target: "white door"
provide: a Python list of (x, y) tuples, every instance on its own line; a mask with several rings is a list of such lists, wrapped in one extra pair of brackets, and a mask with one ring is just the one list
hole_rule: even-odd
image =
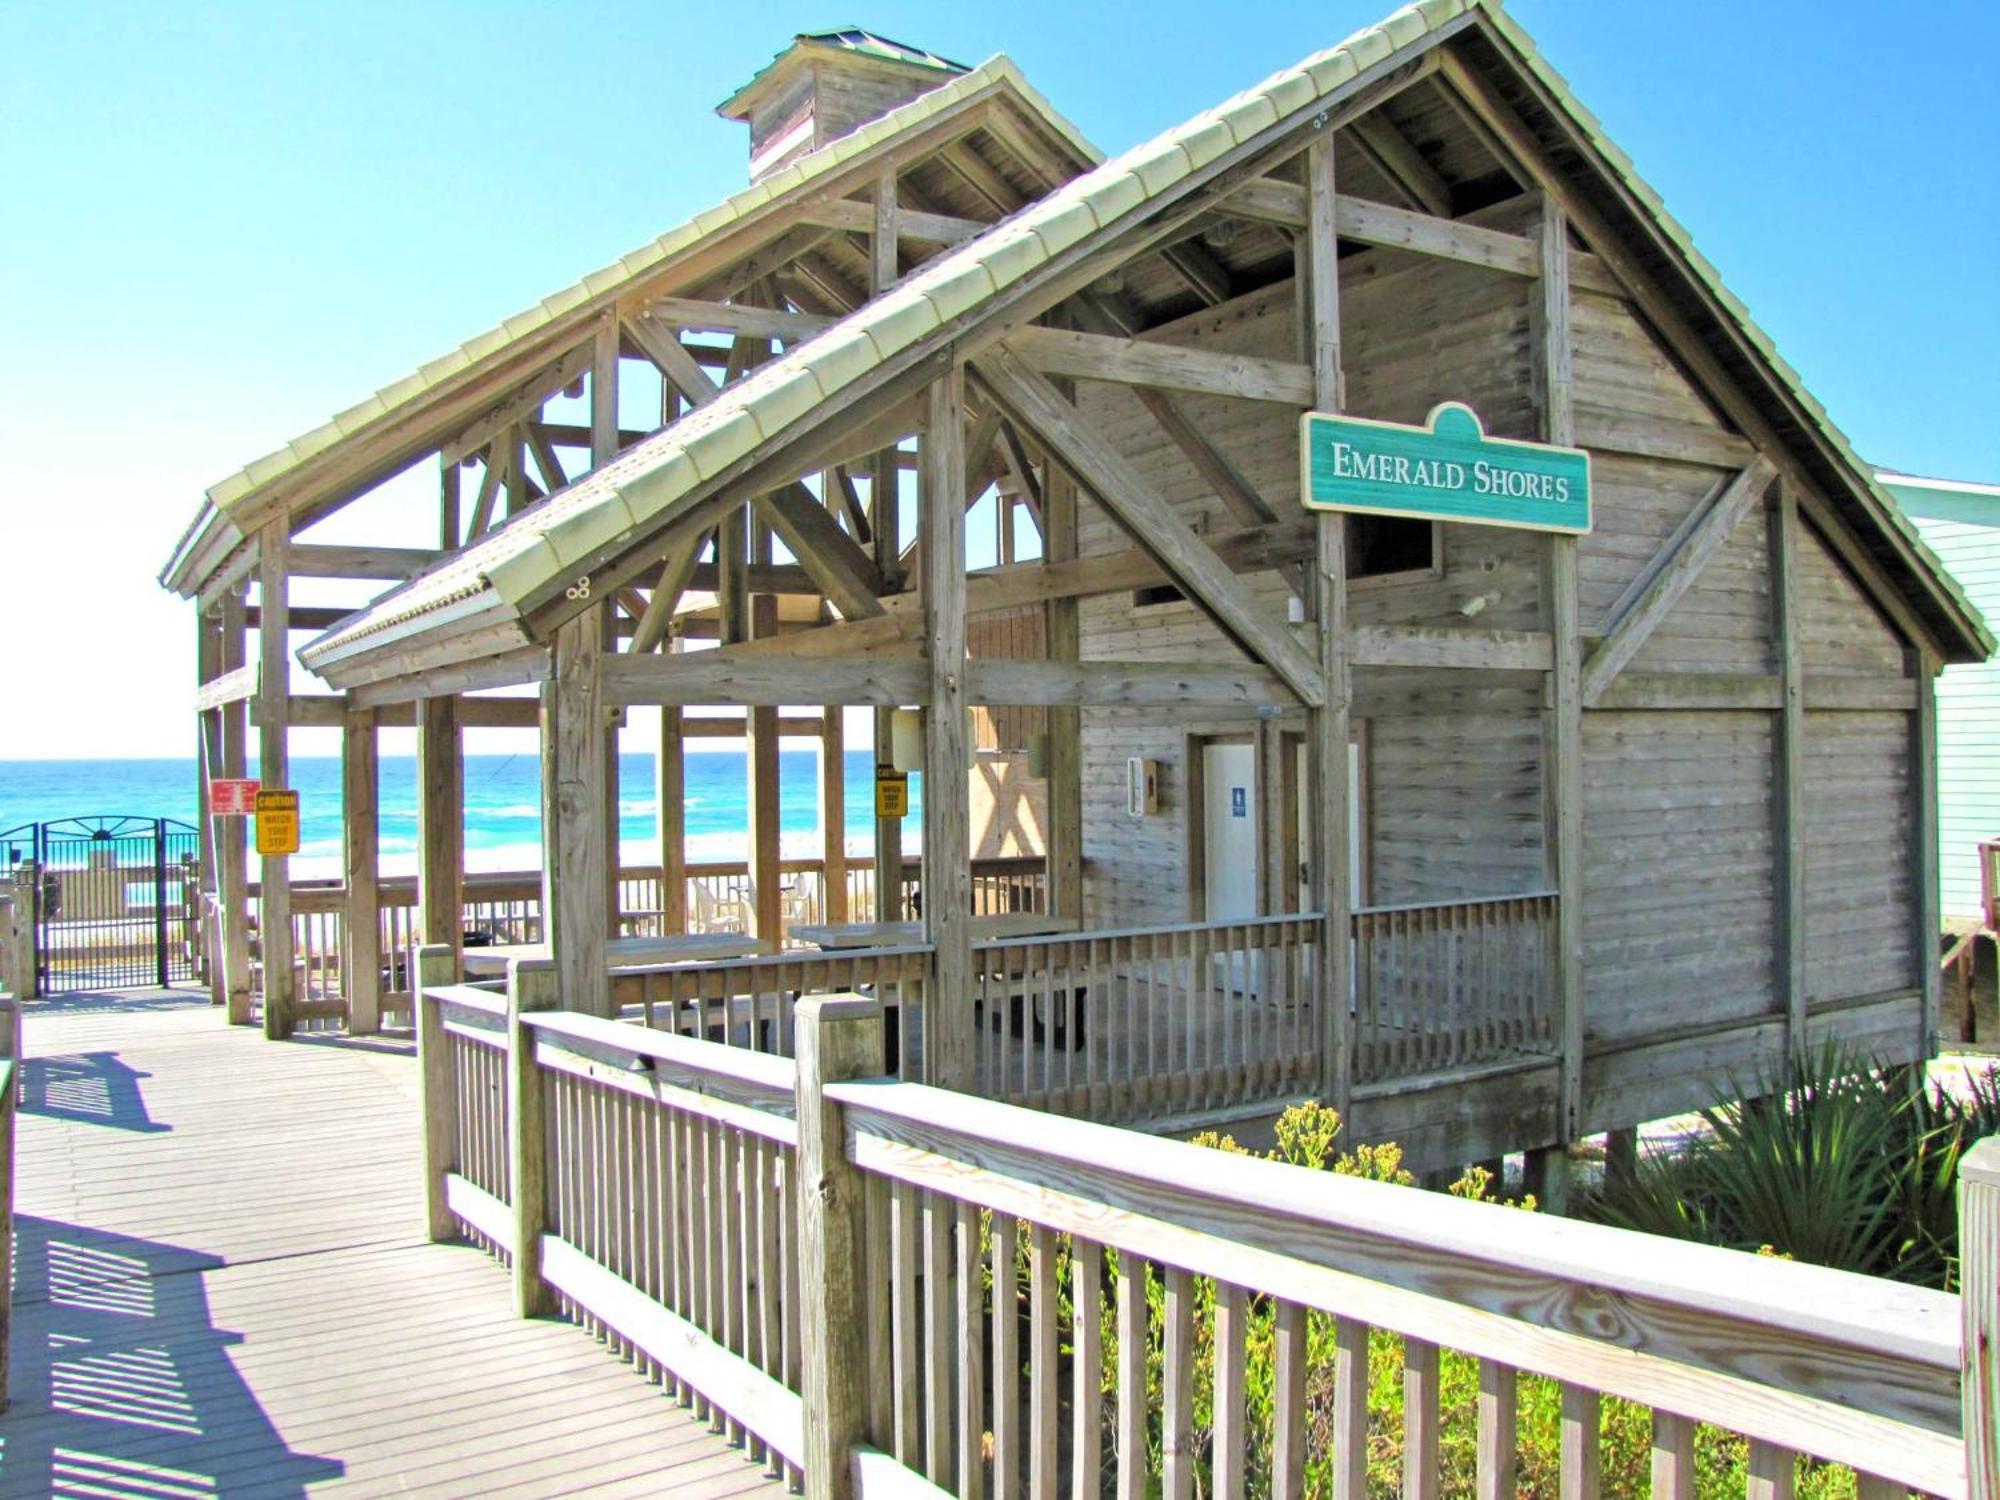
[[(1350, 742), (1348, 769), (1350, 906), (1366, 906), (1368, 893), (1363, 889), (1365, 810), (1362, 804), (1363, 788), (1360, 743)], [(1302, 794), (1295, 799), (1297, 823), (1296, 830), (1297, 847), (1300, 852), (1297, 899), (1300, 910), (1312, 910), (1316, 901), (1310, 878), (1312, 837), (1310, 796)], [(1301, 743), (1295, 749), (1296, 786), (1306, 789), (1310, 785), (1305, 745)]]
[(1259, 827), (1255, 750), (1251, 744), (1205, 744), (1203, 770), (1205, 897), (1205, 917), (1210, 923), (1251, 918), (1258, 915)]

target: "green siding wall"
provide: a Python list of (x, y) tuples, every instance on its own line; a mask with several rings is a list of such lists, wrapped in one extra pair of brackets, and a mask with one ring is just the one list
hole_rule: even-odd
[[(1939, 833), (1941, 904), (1945, 917), (1970, 917), (1980, 910), (1980, 883), (1975, 845), (1982, 839), (2000, 838), (2000, 661), (1946, 667), (1938, 683)], [(1976, 487), (1937, 488), (1899, 479), (1885, 483), (1925, 540), (1988, 620), (2000, 619), (2000, 488)]]

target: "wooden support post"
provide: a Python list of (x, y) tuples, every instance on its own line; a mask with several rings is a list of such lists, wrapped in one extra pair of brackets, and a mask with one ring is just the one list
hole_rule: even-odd
[(456, 1064), (439, 1006), (424, 999), (425, 988), (455, 983), (457, 956), (448, 944), (418, 945), (411, 968), (420, 1080), (420, 1107), (423, 1125), (423, 1162), (427, 1232), (432, 1242), (445, 1242), (458, 1238), (457, 1223), (446, 1201), (446, 1177), (457, 1168), (459, 1151)]
[(370, 1035), (381, 1030), (381, 959), (380, 946), (378, 790), (379, 747), (376, 711), (349, 704), (343, 723), (343, 779), (344, 885), (342, 979), (348, 1010), (348, 1029), (352, 1035)]
[(514, 1228), (514, 1246), (511, 1268), (516, 1316), (529, 1319), (556, 1311), (554, 1292), (541, 1276), (541, 1237), (551, 1226), (548, 1204), (547, 1096), (546, 1076), (534, 1057), (535, 1032), (524, 1022), (525, 1015), (559, 1008), (555, 964), (547, 959), (513, 959), (508, 966), (507, 1069), (509, 1181)]
[(1959, 1233), (1963, 1362), (1961, 1392), (1969, 1500), (2000, 1500), (2000, 1138), (1991, 1138), (1973, 1145), (1961, 1159), (1959, 1185)]
[[(1544, 838), (1550, 884), (1558, 893), (1552, 949), (1553, 1025), (1561, 1047), (1558, 1141), (1566, 1142), (1580, 1135), (1584, 1044), (1582, 802), (1584, 789), (1582, 743), (1582, 641), (1578, 594), (1578, 542), (1574, 536), (1550, 536), (1545, 576), (1546, 611), (1554, 659), (1544, 737)], [(1555, 201), (1545, 199), (1537, 231), (1541, 274), (1530, 310), (1542, 439), (1563, 446), (1575, 445), (1570, 309), (1570, 257), (1567, 220)]]
[[(218, 835), (218, 905), (221, 929), (221, 957), (226, 1021), (234, 1026), (252, 1023), (250, 986), (248, 880), (248, 818), (227, 818)], [(238, 699), (221, 708), (221, 776), (238, 780), (245, 775), (247, 758), (247, 702)], [(221, 605), (221, 653), (219, 667), (223, 674), (240, 669), (246, 661), (245, 611), (241, 587), (228, 590)]]
[(820, 795), (822, 823), (822, 919), (828, 923), (849, 921), (847, 892), (844, 709), (837, 704), (823, 708), (821, 735)]
[(618, 398), (620, 335), (616, 314), (607, 312), (599, 321), (593, 335), (590, 379), (591, 465), (594, 470), (614, 457), (618, 450)]
[[(10, 1380), (14, 1255), (17, 1098), (20, 1091), (18, 1038), (10, 1051), (4, 1084), (0, 1086), (0, 1412), (10, 1405)], [(15, 1011), (12, 1024), (18, 1026), (18, 1001), (8, 1002)]]
[(1802, 636), (1799, 603), (1797, 495), (1790, 481), (1781, 479), (1774, 492), (1767, 516), (1774, 649), (1780, 684), (1779, 710), (1773, 725), (1773, 818), (1776, 992), (1785, 1014), (1785, 1053), (1789, 1065), (1802, 1059), (1806, 1036), (1804, 801), (1804, 731)]
[[(871, 521), (874, 556), (887, 588), (900, 589), (900, 466), (894, 449), (875, 454), (871, 467)], [(874, 847), (875, 921), (902, 920), (902, 819), (877, 817), (874, 821)], [(890, 765), (893, 751), (893, 708), (879, 706), (874, 713), (874, 756), (877, 767)]]
[[(1047, 708), (1047, 830), (1048, 905), (1050, 914), (1078, 921), (1083, 919), (1083, 819), (1081, 730), (1082, 710), (1074, 705)], [(1077, 555), (1077, 490), (1073, 478), (1051, 463), (1046, 469), (1043, 520), (1045, 562), (1072, 563)], [(1075, 596), (1050, 600), (1045, 606), (1046, 654), (1051, 661), (1077, 661), (1080, 655), (1079, 603)]]
[[(772, 953), (783, 947), (783, 909), (781, 860), (779, 707), (764, 704), (746, 709), (748, 732), (746, 767), (748, 782), (746, 805), (750, 830), (749, 863), (753, 933)], [(776, 635), (776, 599), (770, 595), (758, 595), (752, 602), (753, 639)], [(769, 545), (767, 532), (759, 538), (760, 550)]]
[(1568, 1150), (1563, 1144), (1527, 1150), (1524, 1159), (1524, 1182), (1527, 1190), (1534, 1194), (1542, 1212), (1558, 1215), (1567, 1215), (1569, 1203), (1568, 1182)]
[[(286, 554), (288, 543), (287, 521), (281, 519), (268, 524), (261, 533), (259, 553), (259, 672), (258, 717), (262, 788), (272, 790), (289, 788), (288, 724), (289, 702), (288, 600)], [(269, 1039), (282, 1039), (293, 1034), (295, 990), (288, 855), (263, 856), (261, 868), (260, 946), (263, 976), (263, 1033)]]
[(447, 454), (440, 454), (440, 549), (446, 553), (460, 549), (462, 534), (461, 505), (461, 472), (460, 461)]
[(463, 947), (463, 777), (458, 698), (448, 695), (421, 699), (417, 716), (417, 809), (419, 936), (423, 943), (449, 946), (457, 961)]
[(555, 636), (552, 678), (542, 687), (543, 785), (543, 890), (544, 936), (555, 962), (562, 1007), (587, 1014), (610, 1015), (612, 1008), (606, 952), (608, 914), (605, 899), (608, 864), (603, 814), (605, 765), (603, 735), (606, 717), (601, 688), (602, 620), (593, 610), (560, 625)]
[(972, 1082), (968, 709), (966, 689), (964, 402), (964, 372), (956, 366), (929, 387), (927, 428), (922, 440), (919, 544), (926, 656), (930, 689), (924, 736), (922, 909), (925, 935), (932, 948), (931, 981), (925, 989), (925, 1082), (944, 1088), (969, 1088)]
[(847, 1159), (843, 1109), (825, 1098), (826, 1084), (881, 1075), (885, 1065), (882, 1009), (876, 1000), (843, 996), (801, 999), (796, 1010), (796, 1089), (800, 1222), (801, 1352), (806, 1494), (819, 1500), (846, 1500), (856, 1493), (851, 1460), (864, 1435), (867, 1408), (868, 1332), (864, 1319), (867, 1277), (886, 1275), (886, 1268), (867, 1264), (862, 1173)]
[(1616, 1192), (1633, 1184), (1638, 1170), (1638, 1132), (1636, 1128), (1607, 1130), (1605, 1137), (1605, 1186), (1608, 1191)]
[(1911, 852), (1913, 866), (1911, 884), (1917, 898), (1915, 957), (1921, 996), (1919, 1059), (1934, 1057), (1940, 1045), (1940, 1007), (1941, 977), (1938, 948), (1941, 930), (1938, 841), (1938, 794), (1936, 682), (1941, 663), (1928, 652), (1920, 649), (1913, 653), (1918, 697), (1917, 706), (1910, 719), (1910, 761), (1914, 823)]
[(661, 707), (659, 746), (655, 765), (657, 819), (661, 874), (661, 926), (663, 933), (680, 934), (687, 932), (687, 893), (685, 823), (685, 750), (682, 709), (672, 706)]
[[(1317, 512), (1313, 585), (1317, 658), (1325, 701), (1306, 715), (1312, 834), (1312, 888), (1322, 918), (1319, 935), (1321, 1003), (1323, 1016), (1321, 1087), (1326, 1100), (1345, 1118), (1351, 1106), (1352, 1058), (1350, 1029), (1349, 750), (1350, 679), (1347, 654), (1345, 518), (1337, 513)], [(1337, 237), (1335, 231), (1335, 150), (1330, 131), (1307, 148), (1308, 222), (1300, 247), (1306, 261), (1300, 283), (1308, 289), (1307, 328), (1316, 409), (1335, 413), (1344, 407)]]
[[(201, 895), (199, 944), (201, 955), (200, 978), (209, 987), (212, 1004), (221, 1005), (225, 997), (220, 951), (220, 930), (215, 913), (221, 825), (225, 820), (212, 813), (211, 783), (220, 773), (221, 710), (217, 709), (197, 713), (197, 820), (200, 831), (199, 891)], [(207, 682), (220, 674), (221, 644), (220, 621), (201, 611), (197, 612), (197, 683)], [(0, 965), (0, 988), (7, 987), (8, 974)], [(12, 873), (0, 868), (0, 880)]]

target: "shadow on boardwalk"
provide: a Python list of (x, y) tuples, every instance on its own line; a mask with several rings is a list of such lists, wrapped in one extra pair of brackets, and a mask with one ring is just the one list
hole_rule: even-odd
[(12, 1403), (0, 1425), (0, 1495), (88, 1495), (150, 1500), (189, 1500), (214, 1495), (297, 1496), (310, 1484), (345, 1472), (339, 1461), (291, 1452), (228, 1355), (240, 1336), (213, 1324), (203, 1277), (223, 1262), (188, 1249), (40, 1218), (18, 1218)]
[(140, 1083), (150, 1075), (133, 1068), (115, 1051), (94, 1052), (26, 1058), (21, 1065), (22, 1093), (18, 1106), (23, 1112), (75, 1123), (143, 1133), (169, 1132), (172, 1126), (151, 1119)]

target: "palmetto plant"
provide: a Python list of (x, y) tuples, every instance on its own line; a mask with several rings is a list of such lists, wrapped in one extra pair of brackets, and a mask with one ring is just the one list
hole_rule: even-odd
[(1944, 1287), (1954, 1281), (1957, 1231), (1955, 1193), (1959, 1157), (1972, 1141), (2000, 1129), (2000, 1085), (1982, 1079), (1969, 1099), (1959, 1099), (1911, 1070), (1887, 1068), (1851, 1049), (1830, 1045), (1800, 1059), (1788, 1072), (1767, 1070), (1703, 1113), (1711, 1130), (1677, 1151), (1643, 1158), (1632, 1180), (1608, 1190), (1597, 1206), (1598, 1216), (1626, 1227), (1745, 1250), (1764, 1250), (1823, 1265)]

